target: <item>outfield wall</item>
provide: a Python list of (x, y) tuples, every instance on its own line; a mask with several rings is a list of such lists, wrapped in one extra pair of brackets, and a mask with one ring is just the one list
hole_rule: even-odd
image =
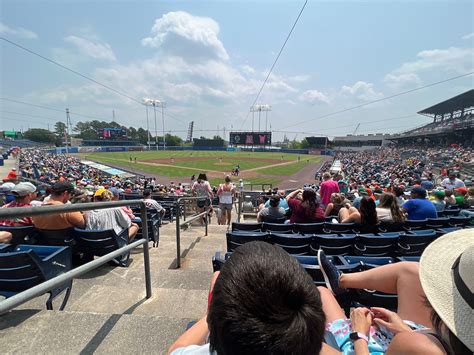
[[(281, 149), (261, 148), (239, 147), (204, 147), (182, 146), (166, 147), (166, 151), (234, 151), (257, 152), (263, 152), (284, 153), (306, 155), (310, 154), (313, 155), (325, 155), (334, 156), (335, 152), (333, 150), (325, 149), (320, 150), (308, 149), (287, 149), (283, 148)], [(105, 152), (118, 152), (141, 151), (148, 151), (148, 146), (112, 146), (100, 147), (82, 146), (80, 147), (68, 147), (68, 153), (82, 153)], [(60, 147), (49, 150), (50, 153), (62, 154), (66, 153), (66, 147)], [(149, 150), (153, 151), (156, 149), (151, 149)], [(162, 152), (162, 149), (158, 150)]]

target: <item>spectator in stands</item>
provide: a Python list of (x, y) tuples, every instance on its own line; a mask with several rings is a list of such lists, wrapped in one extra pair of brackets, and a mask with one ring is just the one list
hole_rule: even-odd
[(327, 206), (325, 210), (325, 217), (333, 216), (337, 217), (341, 208), (345, 208), (344, 207), (345, 198), (343, 194), (339, 193), (333, 193), (330, 198), (330, 202)]
[[(280, 207), (284, 209), (286, 214), (288, 214), (289, 210), (288, 202), (287, 202), (286, 198), (286, 194), (284, 190), (280, 190), (276, 192), (279, 195), (280, 199), (279, 207)], [(268, 208), (270, 205), (270, 199), (268, 199), (264, 204), (260, 204), (259, 206), (259, 210), (261, 210), (264, 208)]]
[(444, 179), (441, 184), (445, 189), (452, 190), (456, 189), (460, 187), (465, 187), (465, 185), (463, 181), (457, 178), (458, 173), (457, 171), (453, 171), (449, 173), (448, 178)]
[(18, 175), (16, 169), (17, 168), (12, 168), (9, 172), (6, 178), (3, 179), (3, 182), (15, 182), (17, 179)]
[(473, 207), (474, 205), (474, 187), (470, 187), (468, 190), (468, 195), (466, 199), (466, 202), (469, 207)]
[[(472, 329), (474, 322), (474, 314), (472, 304), (472, 292), (474, 285), (472, 270), (474, 270), (474, 240), (470, 232), (466, 229), (447, 234), (431, 243), (425, 250), (419, 264), (412, 262), (401, 262), (385, 265), (362, 272), (342, 274), (328, 259), (322, 250), (318, 252), (318, 260), (329, 291), (319, 287), (327, 324), (325, 329), (333, 334), (337, 343), (344, 354), (375, 354), (472, 354), (474, 350), (474, 339)], [(358, 308), (351, 312), (350, 322), (331, 293), (341, 294), (352, 288), (357, 289), (369, 289), (398, 295), (398, 311), (394, 312), (379, 307), (365, 308)], [(370, 342), (364, 340), (370, 337)]]
[(405, 202), (402, 207), (403, 211), (408, 215), (408, 220), (423, 220), (427, 218), (437, 218), (437, 213), (435, 208), (432, 202), (426, 199), (426, 190), (421, 187), (414, 187), (411, 192), (411, 199)]
[[(121, 208), (126, 215), (132, 220), (136, 219), (136, 218), (133, 212), (129, 206), (122, 206)], [(118, 189), (114, 187), (107, 189), (113, 194), (112, 201), (119, 201), (120, 195), (120, 193)]]
[(397, 203), (400, 208), (404, 203), (405, 201), (404, 196), (404, 192), (405, 190), (403, 186), (397, 186), (393, 188), (393, 193), (395, 194)]
[(434, 199), (432, 202), (437, 212), (442, 212), (444, 211), (446, 207), (445, 196), (445, 191), (441, 190), (437, 190), (433, 193)]
[(147, 208), (150, 209), (154, 209), (163, 216), (164, 215), (166, 211), (165, 210), (157, 201), (151, 198), (152, 192), (150, 189), (145, 189), (143, 193), (143, 198)]
[[(325, 220), (324, 211), (319, 205), (317, 199), (316, 192), (312, 189), (307, 189), (303, 190), (299, 189), (292, 192), (287, 196), (287, 201), (291, 211), (291, 215), (289, 223), (307, 223), (320, 222)], [(296, 198), (299, 193), (302, 193), (302, 201)]]
[(445, 197), (446, 207), (457, 204), (456, 203), (456, 200), (454, 194), (455, 193), (451, 190), (445, 190)]
[(339, 189), (341, 193), (347, 193), (348, 191), (348, 185), (347, 181), (341, 179), (341, 180), (338, 181), (338, 183)]
[(322, 207), (326, 207), (329, 204), (332, 193), (336, 193), (340, 192), (338, 183), (331, 178), (331, 174), (329, 172), (325, 172), (323, 175), (323, 181), (320, 185), (320, 191), (319, 191), (321, 199), (321, 203)]
[(346, 208), (341, 209), (339, 213), (339, 221), (342, 223), (354, 223), (367, 225), (374, 226), (378, 224), (378, 221), (376, 207), (374, 200), (369, 196), (365, 196), (361, 201), (359, 210), (348, 204), (346, 204)]
[[(197, 180), (193, 183), (192, 188), (192, 193), (196, 196), (200, 198), (196, 201), (197, 205), (198, 213), (202, 213), (206, 207), (211, 205), (211, 201), (213, 197), (212, 189), (208, 181), (207, 182), (207, 177), (205, 173), (198, 174)], [(205, 222), (201, 219), (201, 223)]]
[[(64, 212), (66, 213), (42, 215), (33, 217), (33, 222), (36, 228), (50, 230), (56, 230), (72, 228), (74, 227), (81, 228), (85, 228), (85, 221), (81, 212)], [(52, 187), (49, 201), (43, 204), (43, 206), (52, 205), (62, 205), (69, 201), (74, 193), (74, 188), (72, 184), (68, 182), (57, 182)]]
[[(126, 215), (120, 207), (115, 207), (111, 208), (101, 209), (96, 210), (86, 211), (85, 215), (86, 229), (89, 230), (114, 230), (117, 235), (121, 234), (123, 230), (128, 229), (128, 233), (129, 241), (132, 241), (135, 237), (139, 228), (137, 224), (131, 222), (130, 218)], [(98, 189), (94, 195), (94, 202), (101, 202), (112, 201), (114, 195), (110, 191), (103, 189)]]
[(226, 175), (224, 184), (220, 184), (216, 194), (219, 196), (219, 207), (221, 211), (221, 215), (220, 224), (223, 225), (227, 222), (227, 225), (230, 226), (231, 220), (232, 209), (233, 197), (235, 194), (235, 187), (229, 175)]
[(10, 242), (12, 238), (12, 234), (9, 232), (4, 231), (0, 231), (0, 243), (6, 244), (10, 243)]
[(285, 210), (281, 207), (280, 206), (279, 207), (281, 198), (278, 195), (274, 195), (269, 198), (269, 207), (265, 207), (261, 210), (259, 212), (257, 216), (257, 220), (258, 222), (262, 222), (264, 221), (266, 217), (273, 219), (280, 219), (285, 218)]
[(380, 202), (376, 209), (378, 221), (382, 222), (393, 223), (402, 223), (405, 221), (405, 217), (397, 203), (396, 199), (394, 195), (390, 193), (383, 193), (380, 199)]
[(454, 190), (454, 194), (456, 203), (460, 208), (467, 208), (469, 207), (466, 202), (465, 200), (468, 192), (468, 189), (465, 187), (461, 187)]
[(209, 305), (207, 314), (175, 341), (168, 351), (171, 355), (188, 354), (296, 354), (332, 354), (330, 347), (323, 343), (325, 318), (319, 294), (311, 279), (294, 258), (280, 248), (264, 242), (249, 242), (236, 249), (230, 258), (225, 262), (219, 275), (214, 277), (215, 282), (209, 294)]
[[(36, 196), (36, 187), (32, 183), (28, 182), (21, 182), (11, 189), (11, 192), (14, 196), (15, 200), (1, 207), (4, 208), (27, 207), (31, 207), (31, 202)], [(0, 220), (0, 226), (26, 226), (33, 225), (32, 217), (16, 217), (16, 218), (4, 220)]]

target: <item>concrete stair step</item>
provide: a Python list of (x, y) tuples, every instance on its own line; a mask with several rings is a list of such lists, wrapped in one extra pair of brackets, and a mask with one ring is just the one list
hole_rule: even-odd
[(91, 312), (18, 310), (10, 312), (7, 316), (0, 316), (0, 346), (3, 354), (66, 354), (77, 353), (88, 354), (93, 353), (104, 354), (117, 353), (122, 354), (139, 353), (156, 353), (163, 354), (176, 337), (183, 332), (188, 322), (196, 318), (188, 319), (179, 317), (141, 315), (129, 314), (99, 314)]

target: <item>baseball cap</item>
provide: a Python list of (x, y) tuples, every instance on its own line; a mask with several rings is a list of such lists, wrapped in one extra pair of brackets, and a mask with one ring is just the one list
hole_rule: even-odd
[(113, 187), (111, 187), (108, 189), (114, 196), (118, 196), (120, 193), (120, 192), (117, 188)]
[(422, 198), (426, 198), (426, 194), (427, 194), (425, 189), (419, 186), (415, 187), (411, 190), (412, 195), (413, 194), (415, 194), (421, 197)]
[(444, 190), (438, 190), (434, 192), (434, 195), (437, 197), (441, 197), (439, 198), (443, 197), (443, 198), (445, 197), (445, 193)]
[(36, 188), (32, 183), (28, 182), (21, 182), (15, 186), (11, 191), (14, 194), (21, 197), (26, 196), (30, 193), (32, 193), (36, 192)]
[(143, 196), (146, 196), (151, 195), (152, 192), (151, 189), (145, 189), (143, 193)]
[(460, 188), (456, 188), (455, 190), (460, 193), (464, 195), (467, 194), (468, 190), (466, 187), (458, 187)]
[(95, 197), (101, 197), (104, 191), (105, 193), (106, 189), (100, 188), (99, 189), (95, 191), (94, 196)]
[(62, 193), (66, 191), (73, 193), (74, 193), (75, 188), (74, 187), (70, 182), (58, 182), (53, 185), (51, 190), (54, 194), (58, 194)]

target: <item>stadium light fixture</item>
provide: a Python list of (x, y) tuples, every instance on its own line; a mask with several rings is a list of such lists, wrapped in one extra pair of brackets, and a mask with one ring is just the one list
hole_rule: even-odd
[(150, 99), (146, 98), (145, 97), (142, 101), (146, 108), (146, 112), (147, 126), (147, 142), (149, 152), (151, 148), (150, 143), (151, 145), (150, 138), (149, 121), (148, 108), (148, 104), (149, 106)]
[(254, 129), (254, 112), (258, 112), (259, 114), (259, 123), (258, 127), (260, 132), (260, 123), (261, 113), (262, 111), (266, 112), (266, 118), (265, 129), (267, 132), (268, 116), (268, 111), (271, 111), (271, 105), (269, 104), (258, 104), (251, 106), (250, 110), (252, 113), (252, 132)]

